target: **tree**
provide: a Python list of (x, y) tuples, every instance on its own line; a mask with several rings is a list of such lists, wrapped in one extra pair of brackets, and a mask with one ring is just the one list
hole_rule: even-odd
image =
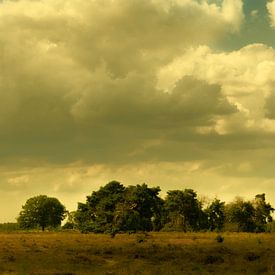
[(26, 202), (22, 207), (22, 211), (21, 211), (17, 220), (21, 228), (34, 228), (41, 227), (42, 231), (44, 231), (46, 227), (56, 227), (61, 225), (61, 221), (65, 218), (66, 214), (66, 210), (64, 206), (60, 203), (58, 199), (49, 197), (45, 195), (41, 195), (30, 198)]
[(207, 214), (208, 222), (208, 226), (211, 231), (216, 230), (220, 230), (223, 228), (225, 220), (225, 202), (221, 202), (220, 200), (216, 199), (206, 208), (205, 213)]
[(237, 230), (239, 231), (250, 232), (254, 232), (256, 228), (255, 221), (254, 216), (255, 218), (255, 209), (250, 201), (245, 201), (241, 198), (236, 198), (235, 201), (227, 205), (226, 210), (226, 217), (228, 222), (231, 223), (235, 223), (237, 226)]
[(115, 218), (114, 223), (119, 231), (149, 231), (153, 230), (158, 231), (161, 227), (161, 217), (162, 213), (163, 201), (158, 195), (160, 191), (160, 187), (154, 187), (150, 188), (145, 184), (141, 184), (143, 185), (130, 186), (125, 189), (124, 195), (124, 199), (122, 203), (117, 204)]
[(93, 192), (91, 196), (87, 196), (87, 200), (86, 203), (78, 203), (78, 209), (75, 214), (75, 220), (80, 231), (85, 232), (105, 232), (114, 233), (120, 231), (142, 231), (159, 230), (161, 226), (161, 216), (162, 212), (161, 208), (163, 204), (162, 198), (157, 197), (160, 191), (159, 187), (150, 188), (145, 184), (134, 186), (125, 187), (117, 181), (113, 181)]
[(75, 229), (76, 227), (76, 222), (75, 217), (76, 211), (70, 211), (72, 212), (67, 212), (67, 219), (66, 223), (62, 226), (62, 229)]
[(122, 184), (116, 181), (112, 181), (107, 184), (99, 189), (98, 191), (94, 191), (91, 196), (87, 196), (86, 203), (79, 203), (78, 208), (75, 214), (75, 219), (77, 223), (77, 227), (83, 232), (89, 231), (98, 232), (111, 232), (113, 229), (113, 222), (115, 213), (116, 205), (123, 201), (123, 196), (125, 188)]
[(255, 198), (253, 202), (253, 205), (255, 209), (255, 218), (254, 216), (255, 221), (256, 231), (258, 232), (262, 232), (266, 231), (266, 226), (268, 222), (272, 222), (272, 218), (271, 214), (274, 210), (274, 208), (268, 203), (266, 203), (265, 196), (264, 192), (263, 194), (259, 194), (255, 196)]
[(167, 196), (165, 200), (165, 207), (167, 215), (167, 222), (166, 226), (171, 229), (184, 230), (184, 231), (191, 230), (196, 230), (200, 229), (200, 219), (203, 215), (202, 214), (201, 203), (198, 201), (196, 192), (191, 189), (185, 189), (184, 191), (178, 190), (168, 191)]

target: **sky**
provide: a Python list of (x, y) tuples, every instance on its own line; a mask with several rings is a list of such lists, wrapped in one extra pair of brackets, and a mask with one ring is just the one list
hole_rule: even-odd
[(265, 193), (268, 201), (275, 206), (275, 1), (254, 0), (32, 0), (0, 0), (0, 222), (14, 222), (27, 198), (41, 194), (56, 197), (70, 210), (75, 210), (78, 202), (85, 202), (86, 196), (112, 180), (118, 180), (126, 186), (146, 183), (150, 186), (161, 186), (163, 197), (168, 190), (192, 188), (201, 196), (229, 201), (238, 195), (250, 200), (258, 193)]

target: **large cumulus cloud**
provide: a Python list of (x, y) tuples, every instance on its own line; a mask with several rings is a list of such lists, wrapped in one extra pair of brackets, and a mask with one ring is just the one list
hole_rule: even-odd
[[(0, 193), (7, 198), (21, 198), (5, 217), (15, 213), (29, 196), (41, 193), (57, 196), (71, 207), (91, 190), (113, 178), (132, 184), (148, 181), (165, 189), (182, 188), (189, 184), (200, 192), (209, 191), (212, 195), (219, 190), (229, 197), (234, 193), (239, 177), (245, 185), (239, 191), (249, 195), (246, 187), (257, 178), (265, 177), (266, 187), (272, 186), (272, 169), (273, 158), (268, 156), (274, 146), (274, 65), (275, 55), (273, 49), (261, 44), (254, 44), (232, 52), (217, 51), (208, 46), (240, 31), (244, 19), (241, 0), (207, 1), (185, 0), (108, 0), (104, 1), (54, 0), (42, 1), (41, 0), (0, 1), (0, 173)], [(264, 168), (266, 160), (271, 164)], [(249, 190), (258, 191), (255, 186)]]
[(2, 1), (0, 12), (1, 78), (0, 104), (1, 150), (5, 161), (14, 161), (24, 159), (67, 163), (78, 160), (90, 161), (94, 163), (120, 159), (130, 161), (127, 157), (144, 144), (162, 144), (176, 131), (183, 132), (182, 136), (188, 135), (196, 126), (207, 126), (213, 124), (215, 117), (227, 115), (235, 111), (218, 87), (193, 79), (182, 79), (171, 93), (166, 93), (156, 87), (157, 82), (156, 73), (161, 67), (184, 51), (185, 46), (208, 42), (228, 32), (237, 31), (242, 18), (241, 1), (224, 1), (222, 6), (194, 1), (129, 1), (122, 0), (110, 1), (30, 1)]
[(213, 149), (207, 153), (208, 158), (207, 167), (215, 167), (216, 172), (227, 177), (237, 177), (242, 178), (242, 183), (245, 177), (250, 178), (258, 178), (258, 182), (262, 182), (264, 178), (272, 179), (274, 176), (274, 136), (275, 128), (274, 113), (275, 105), (274, 96), (275, 52), (273, 48), (262, 44), (252, 44), (238, 50), (226, 53), (215, 52), (206, 46), (189, 48), (183, 55), (164, 67), (159, 71), (158, 86), (168, 91), (174, 88), (178, 81), (187, 75), (195, 77), (213, 84), (220, 85), (222, 92), (230, 102), (237, 107), (238, 111), (230, 116), (216, 120), (216, 126), (202, 128), (207, 133), (218, 133), (218, 135), (207, 135), (201, 143)]
[[(274, 104), (272, 99), (274, 94), (275, 52), (273, 48), (262, 44), (251, 44), (239, 50), (225, 53), (213, 52), (208, 46), (203, 46), (187, 50), (182, 56), (177, 58), (159, 71), (159, 78), (158, 85), (164, 89), (168, 90), (173, 88), (174, 83), (175, 83), (184, 76), (190, 75), (213, 84), (220, 85), (223, 93), (231, 103), (236, 105), (239, 111), (235, 116), (237, 119), (234, 125), (231, 119), (227, 120), (224, 125), (224, 131), (228, 132), (260, 130), (264, 132), (274, 132), (274, 127), (270, 127), (274, 123), (272, 113), (273, 115)], [(226, 130), (225, 126), (228, 126)]]

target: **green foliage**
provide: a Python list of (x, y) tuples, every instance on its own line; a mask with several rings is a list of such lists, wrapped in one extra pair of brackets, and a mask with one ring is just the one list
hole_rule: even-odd
[(216, 199), (207, 207), (207, 208), (205, 211), (208, 221), (208, 229), (212, 231), (214, 231), (214, 230), (218, 231), (222, 230), (223, 227), (225, 222), (225, 202), (221, 202), (220, 200)]
[(200, 222), (201, 222), (200, 218), (203, 216), (202, 213), (201, 205), (197, 199), (197, 194), (191, 189), (185, 189), (184, 191), (176, 190), (168, 191), (167, 196), (165, 200), (165, 207), (167, 215), (166, 220), (167, 218), (166, 227), (185, 231), (190, 230), (194, 231), (200, 229)]
[(40, 195), (31, 198), (27, 200), (24, 206), (22, 206), (22, 210), (19, 215), (18, 219), (18, 223), (21, 228), (36, 228), (40, 227), (43, 231), (47, 227), (51, 227), (55, 228), (61, 225), (61, 221), (65, 218), (66, 210), (64, 206), (60, 203), (58, 199), (49, 197), (45, 195)]
[(166, 231), (197, 231), (201, 230), (220, 231), (224, 229), (226, 224), (226, 229), (233, 230), (236, 226), (236, 231), (256, 232), (271, 231), (273, 227), (271, 223), (272, 219), (271, 214), (274, 210), (269, 203), (266, 203), (264, 194), (257, 195), (253, 201), (245, 201), (239, 198), (228, 204), (215, 198), (204, 210), (202, 202), (198, 200), (196, 191), (189, 189), (168, 191), (165, 200), (159, 198), (160, 188), (158, 187), (149, 188), (146, 184), (125, 187), (120, 183), (116, 181), (112, 181), (87, 197), (86, 203), (79, 203), (76, 213), (71, 213), (67, 223), (63, 228), (77, 228), (82, 232), (104, 232), (108, 233), (112, 236), (119, 232), (157, 231), (161, 230)]
[(268, 230), (268, 223), (272, 222), (272, 218), (271, 214), (274, 210), (270, 204), (265, 202), (265, 194), (259, 194), (255, 196), (254, 201), (245, 201), (238, 197), (233, 203), (227, 205), (227, 218), (229, 222), (236, 223), (238, 227), (238, 231), (251, 232), (264, 232)]
[(267, 230), (267, 224), (271, 222), (272, 222), (272, 218), (271, 214), (274, 210), (274, 208), (268, 203), (266, 203), (265, 198), (265, 194), (259, 194), (255, 196), (255, 199), (253, 203), (255, 211), (254, 213), (255, 227), (255, 231), (258, 232), (263, 232)]
[(101, 232), (112, 232), (114, 218), (116, 206), (119, 203), (123, 201), (123, 195), (125, 188), (123, 185), (116, 181), (113, 181), (102, 187), (98, 191), (94, 191), (91, 196), (87, 196), (87, 200), (85, 204), (81, 203), (78, 204), (78, 208), (75, 214), (75, 220), (78, 228), (83, 232), (87, 232), (91, 231), (100, 233)]
[(62, 227), (62, 229), (75, 229), (77, 228), (76, 221), (75, 217), (76, 211), (70, 211), (72, 212), (67, 212), (67, 216), (66, 214), (67, 218), (66, 222)]
[(18, 223), (1, 223), (0, 226), (0, 232), (9, 232), (16, 231), (20, 229)]
[(229, 222), (236, 223), (238, 227), (238, 231), (250, 232), (254, 232), (255, 230), (255, 222), (254, 220), (255, 210), (252, 203), (249, 201), (244, 201), (244, 200), (240, 198), (236, 198), (236, 200), (228, 205), (226, 210), (227, 212), (227, 218)]
[(93, 192), (91, 196), (88, 196), (85, 204), (81, 203), (78, 204), (78, 209), (75, 214), (75, 218), (77, 226), (82, 232), (108, 232), (108, 233), (120, 231), (148, 231), (160, 228), (162, 208), (163, 202), (158, 196), (160, 189), (158, 188), (149, 188), (146, 184), (134, 186), (130, 186), (126, 188), (118, 182), (113, 181), (102, 187), (101, 187), (99, 191)]
[(154, 188), (150, 188), (145, 184), (141, 184), (143, 185), (131, 186), (125, 189), (123, 202), (117, 205), (116, 209), (116, 213), (114, 222), (117, 228), (122, 231), (144, 231), (159, 230), (161, 227), (161, 216), (162, 212), (163, 200), (158, 197), (160, 191), (159, 187)]
[(66, 230), (68, 229), (71, 230), (69, 229), (74, 229), (74, 224), (70, 222), (66, 222), (62, 227), (62, 229)]

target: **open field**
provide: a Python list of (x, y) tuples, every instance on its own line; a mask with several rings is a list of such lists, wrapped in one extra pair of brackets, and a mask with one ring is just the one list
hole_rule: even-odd
[(218, 235), (214, 233), (151, 233), (147, 235), (141, 234), (120, 234), (112, 238), (108, 235), (96, 234), (82, 234), (74, 232), (62, 232), (58, 233), (46, 232), (44, 233), (0, 233), (0, 274), (120, 274), (275, 274), (275, 234), (223, 233), (224, 241), (219, 244), (214, 238)]

